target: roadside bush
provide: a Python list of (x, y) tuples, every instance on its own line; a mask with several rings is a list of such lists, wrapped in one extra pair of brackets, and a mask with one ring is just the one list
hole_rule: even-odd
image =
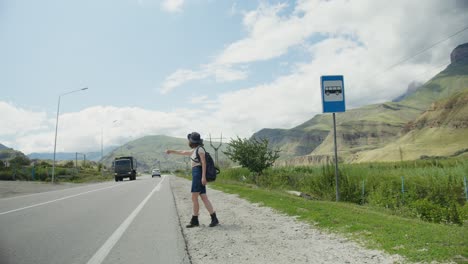
[(67, 168), (71, 168), (75, 167), (75, 165), (73, 161), (70, 161), (66, 162), (63, 166)]
[(236, 139), (232, 139), (223, 153), (230, 159), (234, 162), (238, 162), (241, 166), (249, 169), (249, 170), (257, 175), (261, 175), (263, 171), (272, 166), (279, 157), (279, 149), (273, 150), (269, 148), (269, 141), (266, 139), (258, 139), (254, 138), (248, 139), (242, 139), (238, 137)]
[(386, 179), (381, 179), (381, 183), (374, 186), (369, 190), (368, 201), (370, 205), (382, 207), (390, 209), (395, 209), (402, 205), (403, 201), (403, 196), (401, 192), (401, 182), (394, 178), (390, 178)]
[[(460, 159), (450, 159), (446, 160), (428, 160), (405, 162), (364, 164), (340, 164), (340, 200), (360, 204), (366, 204), (377, 207), (386, 208), (397, 214), (412, 217), (416, 217), (426, 221), (441, 223), (450, 223), (461, 224), (468, 219), (468, 207), (464, 193), (463, 176), (468, 174), (468, 162)], [(278, 167), (266, 169), (256, 182), (253, 175), (243, 168), (227, 169), (223, 170), (220, 175), (220, 181), (225, 180), (256, 184), (261, 187), (275, 189), (296, 190), (310, 195), (319, 199), (332, 201), (336, 200), (335, 185), (335, 170), (333, 165), (311, 167)]]
[(5, 170), (0, 170), (0, 180), (6, 181), (10, 181), (13, 180), (12, 174), (9, 171)]
[(449, 206), (445, 207), (438, 204), (432, 202), (427, 199), (421, 199), (423, 200), (418, 200), (411, 203), (410, 206), (415, 216), (423, 220), (431, 222), (440, 223), (442, 222), (447, 223), (452, 223), (462, 225), (462, 219), (463, 215), (459, 212), (461, 208), (454, 202), (451, 202)]
[(228, 168), (221, 170), (221, 174), (217, 177), (223, 180), (230, 181), (236, 181), (240, 182), (253, 183), (253, 176), (247, 168), (243, 168), (239, 167), (240, 168)]

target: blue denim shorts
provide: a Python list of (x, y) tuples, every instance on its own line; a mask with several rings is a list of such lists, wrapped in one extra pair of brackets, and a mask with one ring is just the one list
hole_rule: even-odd
[(200, 166), (196, 166), (192, 168), (192, 183), (191, 192), (194, 193), (206, 194), (206, 186), (202, 185), (202, 167)]

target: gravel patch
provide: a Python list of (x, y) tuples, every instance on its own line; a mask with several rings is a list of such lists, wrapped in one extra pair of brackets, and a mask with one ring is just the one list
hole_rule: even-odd
[(63, 183), (54, 184), (50, 183), (39, 182), (17, 181), (0, 181), (0, 198), (4, 198), (31, 194), (65, 189), (70, 188), (82, 186), (87, 185), (85, 184)]
[(192, 209), (190, 190), (190, 181), (176, 177), (171, 177), (171, 183), (189, 254), (193, 264), (228, 263), (242, 264), (247, 263), (360, 263), (400, 263), (405, 262), (401, 256), (395, 255), (389, 255), (380, 251), (366, 249), (354, 242), (335, 234), (326, 233), (286, 215), (277, 212), (270, 208), (250, 203), (236, 195), (228, 194), (208, 188), (208, 196), (213, 204), (220, 222), (219, 226), (212, 228), (208, 227), (211, 218), (200, 200), (200, 227), (188, 229), (184, 227), (190, 221)]

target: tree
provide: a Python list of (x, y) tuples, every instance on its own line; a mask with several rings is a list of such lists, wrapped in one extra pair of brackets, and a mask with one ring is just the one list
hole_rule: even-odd
[(259, 175), (261, 175), (264, 170), (272, 166), (279, 157), (280, 149), (275, 149), (273, 150), (268, 147), (269, 143), (267, 139), (258, 139), (254, 138), (250, 139), (242, 139), (237, 136), (237, 139), (233, 139), (228, 145), (226, 149), (223, 153), (231, 159), (232, 161), (237, 162), (242, 166)]
[(28, 157), (24, 155), (18, 155), (9, 161), (11, 165), (16, 166), (25, 166), (30, 165), (30, 161)]
[(72, 168), (76, 166), (75, 165), (73, 161), (69, 161), (65, 163), (64, 166), (64, 167), (68, 168)]

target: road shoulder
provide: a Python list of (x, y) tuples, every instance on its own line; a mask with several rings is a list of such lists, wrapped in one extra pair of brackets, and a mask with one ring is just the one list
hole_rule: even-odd
[(209, 215), (200, 200), (200, 227), (189, 229), (184, 227), (190, 220), (192, 209), (190, 190), (190, 181), (176, 177), (171, 177), (171, 184), (176, 202), (177, 210), (183, 226), (183, 231), (187, 244), (188, 250), (193, 264), (226, 263), (319, 263), (399, 263), (403, 261), (400, 256), (391, 256), (380, 251), (366, 249), (356, 243), (339, 236), (323, 232), (297, 220), (292, 217), (278, 213), (270, 208), (252, 204), (236, 196), (208, 188), (208, 196), (216, 210), (221, 223), (218, 227), (209, 228), (210, 219)]
[(0, 199), (13, 197), (33, 194), (60, 190), (89, 185), (87, 184), (63, 183), (54, 184), (50, 183), (41, 182), (19, 181), (0, 181)]

